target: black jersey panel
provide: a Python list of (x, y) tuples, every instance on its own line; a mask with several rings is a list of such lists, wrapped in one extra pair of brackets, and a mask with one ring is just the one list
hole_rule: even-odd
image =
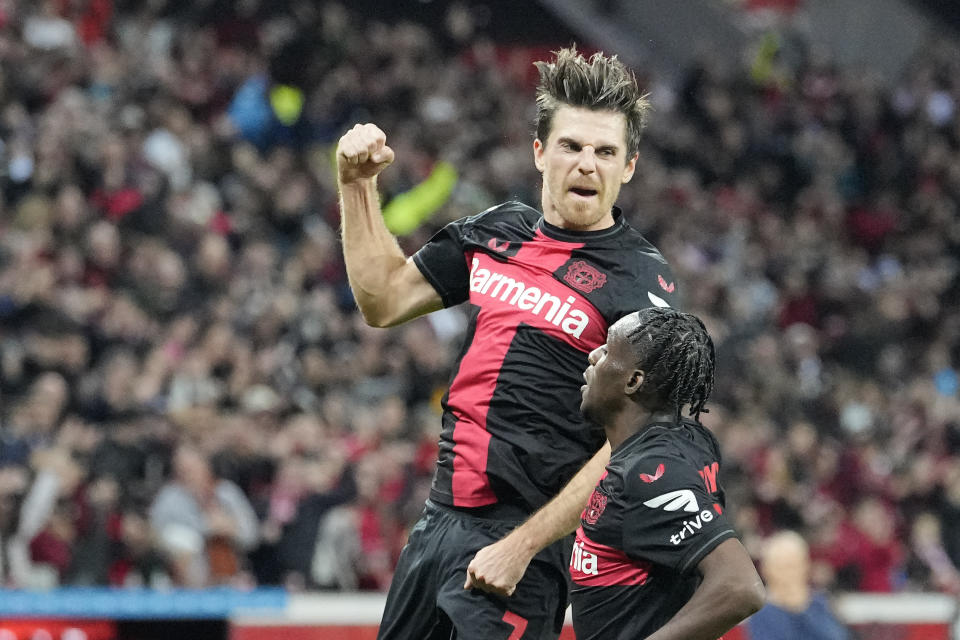
[(579, 413), (580, 387), (588, 353), (605, 341), (608, 324), (639, 308), (676, 303), (676, 284), (661, 255), (616, 212), (614, 226), (597, 232), (566, 231), (546, 224), (539, 211), (517, 202), (507, 202), (477, 215), (450, 223), (416, 254), (414, 261), (448, 306), (469, 300), (471, 324), (445, 401), (439, 464), (431, 496), (438, 503), (459, 507), (484, 507), (500, 501), (532, 510), (554, 495), (595, 451), (603, 439), (585, 423)]
[[(676, 424), (652, 424), (617, 447), (582, 516), (569, 571), (575, 586), (572, 596), (577, 637), (592, 638), (648, 637), (688, 601), (699, 581), (696, 565), (723, 541), (736, 536), (726, 519), (723, 491), (718, 479), (721, 461), (717, 441), (707, 429), (690, 419)], [(647, 570), (641, 585), (637, 579), (638, 566)]]

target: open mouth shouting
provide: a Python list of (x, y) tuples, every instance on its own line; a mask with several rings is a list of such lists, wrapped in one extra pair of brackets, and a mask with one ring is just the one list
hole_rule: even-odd
[(586, 187), (570, 187), (569, 192), (578, 197), (586, 199), (594, 197), (598, 194), (598, 190)]

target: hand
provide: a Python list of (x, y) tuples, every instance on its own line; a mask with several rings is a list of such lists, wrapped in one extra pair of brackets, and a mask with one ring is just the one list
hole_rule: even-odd
[(478, 552), (469, 564), (464, 589), (475, 588), (501, 596), (512, 596), (518, 583), (523, 576), (532, 556), (525, 551), (517, 538), (509, 535), (501, 540), (485, 547)]
[(337, 159), (338, 177), (341, 184), (349, 184), (359, 180), (373, 178), (393, 162), (395, 156), (393, 151), (386, 143), (385, 133), (375, 125), (369, 124), (357, 124), (340, 139), (337, 151)]

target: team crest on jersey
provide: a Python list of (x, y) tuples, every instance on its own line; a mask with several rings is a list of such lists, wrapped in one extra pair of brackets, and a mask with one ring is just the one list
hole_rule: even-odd
[(584, 520), (587, 524), (594, 525), (602, 514), (607, 504), (607, 496), (595, 489), (592, 494), (584, 514)]
[(602, 287), (606, 282), (607, 276), (581, 259), (571, 264), (568, 268), (567, 272), (564, 276), (564, 281), (573, 287), (585, 293), (589, 293)]

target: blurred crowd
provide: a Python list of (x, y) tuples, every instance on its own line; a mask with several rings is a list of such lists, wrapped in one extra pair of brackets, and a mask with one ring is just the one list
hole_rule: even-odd
[[(460, 309), (445, 310), (391, 330), (369, 329), (355, 310), (340, 256), (333, 156), (336, 138), (354, 122), (378, 122), (398, 156), (379, 184), (387, 201), (421, 183), (439, 160), (455, 165), (460, 179), (445, 206), (400, 244), (412, 253), (443, 223), (510, 198), (539, 203), (539, 178), (531, 158), (534, 61), (551, 48), (495, 41), (474, 5), (448, 3), (436, 26), (390, 21), (338, 2), (235, 0), (0, 0), (0, 585), (36, 588), (64, 585), (283, 585), (291, 589), (382, 589), (429, 488), (439, 431), (439, 406), (465, 324)], [(634, 180), (620, 195), (624, 212), (673, 263), (688, 310), (703, 316), (718, 346), (718, 384), (705, 419), (725, 449), (724, 481), (738, 529), (753, 554), (777, 530), (797, 529), (810, 545), (813, 581), (822, 588), (873, 591), (927, 590), (960, 593), (960, 122), (960, 48), (934, 41), (893, 80), (837, 66), (818, 53), (762, 51), (704, 61), (673, 84), (649, 72), (640, 76), (655, 106)]]

